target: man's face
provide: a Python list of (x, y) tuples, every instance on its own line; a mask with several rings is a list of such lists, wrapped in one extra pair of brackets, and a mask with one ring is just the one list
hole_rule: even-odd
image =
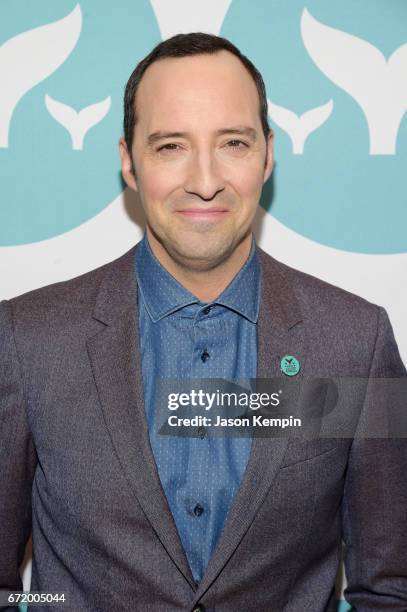
[(123, 176), (130, 187), (138, 191), (145, 211), (149, 241), (159, 250), (163, 248), (173, 261), (189, 270), (210, 270), (226, 260), (244, 240), (250, 240), (251, 226), (258, 204), (263, 184), (270, 175), (272, 168), (272, 135), (266, 143), (260, 120), (258, 92), (252, 78), (238, 58), (225, 50), (212, 55), (202, 55), (180, 58), (168, 58), (153, 63), (142, 77), (136, 97), (137, 118), (131, 155), (135, 166), (136, 176), (131, 173), (132, 161), (123, 139), (119, 140)]

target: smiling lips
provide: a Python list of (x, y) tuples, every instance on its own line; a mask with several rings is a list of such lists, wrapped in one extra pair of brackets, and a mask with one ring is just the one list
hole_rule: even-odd
[(186, 218), (195, 219), (199, 219), (212, 220), (218, 219), (225, 215), (229, 211), (225, 209), (216, 207), (218, 208), (190, 208), (182, 210), (175, 211), (182, 216)]

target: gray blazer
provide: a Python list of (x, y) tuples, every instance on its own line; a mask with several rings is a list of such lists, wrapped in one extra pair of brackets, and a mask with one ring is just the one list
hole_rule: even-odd
[[(36, 290), (0, 303), (0, 588), (22, 589), (19, 568), (31, 530), (33, 539), (32, 590), (65, 594), (67, 604), (38, 610), (63, 610), (71, 612), (178, 612), (196, 609), (223, 612), (319, 612), (336, 610), (334, 584), (339, 562), (341, 537), (347, 546), (348, 599), (357, 611), (407, 610), (407, 449), (405, 440), (255, 438), (248, 465), (219, 542), (201, 584), (195, 585), (157, 471), (150, 444), (144, 409), (138, 331), (138, 317), (133, 248), (115, 261), (74, 279)], [(354, 295), (279, 263), (257, 247), (262, 267), (262, 295), (258, 326), (258, 378), (280, 376), (280, 358), (287, 353), (299, 358), (302, 376), (406, 376), (385, 310)]]

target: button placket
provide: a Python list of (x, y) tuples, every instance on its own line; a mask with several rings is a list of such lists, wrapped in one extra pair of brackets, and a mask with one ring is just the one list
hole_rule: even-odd
[(194, 515), (198, 517), (202, 515), (204, 511), (204, 508), (203, 508), (200, 503), (196, 504), (193, 510)]
[(200, 439), (204, 439), (206, 436), (206, 431), (205, 427), (201, 426), (199, 426), (197, 430), (197, 433)]
[[(198, 315), (194, 323), (195, 350), (196, 350), (202, 364), (207, 364), (208, 360), (212, 357), (212, 351), (207, 347), (211, 345), (211, 335), (212, 325), (209, 319), (205, 317), (201, 317)], [(200, 376), (205, 375), (203, 371), (201, 373), (199, 368), (195, 362), (196, 375)], [(209, 366), (205, 366), (206, 371)]]
[(210, 358), (210, 354), (208, 352), (206, 348), (205, 348), (203, 352), (201, 354), (201, 359), (203, 363), (206, 363), (209, 358)]

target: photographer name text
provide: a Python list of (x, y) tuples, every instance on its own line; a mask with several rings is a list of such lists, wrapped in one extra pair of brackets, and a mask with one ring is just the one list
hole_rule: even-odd
[(249, 417), (235, 417), (225, 418), (218, 415), (214, 418), (200, 415), (189, 418), (182, 418), (172, 414), (167, 421), (171, 427), (251, 427), (255, 426), (262, 427), (278, 427), (282, 429), (289, 427), (301, 427), (302, 423), (300, 418), (296, 418), (292, 416), (281, 418), (271, 418), (260, 415), (249, 415)]

